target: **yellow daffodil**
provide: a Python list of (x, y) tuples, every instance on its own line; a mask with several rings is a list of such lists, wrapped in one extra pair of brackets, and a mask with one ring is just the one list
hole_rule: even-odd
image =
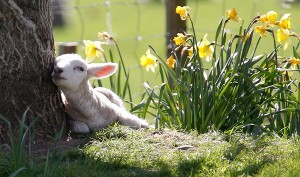
[(228, 19), (236, 21), (240, 21), (240, 18), (236, 15), (239, 13), (237, 13), (235, 8), (234, 8), (230, 10), (227, 10)]
[(85, 53), (87, 61), (90, 62), (96, 57), (102, 57), (103, 55), (104, 50), (102, 49), (101, 44), (103, 44), (99, 41), (93, 41), (87, 40), (83, 40), (85, 47)]
[(174, 68), (176, 61), (177, 60), (175, 60), (173, 55), (171, 55), (167, 60), (166, 64), (171, 68)]
[(186, 42), (186, 36), (181, 33), (177, 33), (177, 37), (174, 37), (173, 42), (174, 40), (176, 46), (177, 45), (183, 44), (183, 46)]
[(207, 35), (206, 33), (205, 35), (200, 43), (198, 43), (198, 47), (199, 57), (204, 59), (205, 57), (206, 61), (210, 61), (213, 55), (214, 49), (210, 42), (206, 39)]
[(270, 11), (266, 14), (262, 15), (261, 16), (259, 19), (259, 21), (267, 25), (269, 25), (274, 26), (276, 22), (277, 17), (277, 13), (274, 11)]
[(291, 29), (291, 21), (289, 17), (291, 14), (284, 14), (282, 18), (281, 18), (279, 22), (276, 23), (280, 28), (285, 29), (289, 29), (287, 30)]
[(176, 9), (176, 14), (179, 14), (181, 19), (182, 20), (186, 20), (189, 16), (189, 12), (188, 12), (191, 8), (187, 6), (177, 6)]
[(284, 49), (285, 51), (288, 46), (290, 41), (289, 40), (289, 30), (287, 29), (281, 29), (281, 28), (277, 30), (277, 40), (279, 44), (280, 42), (280, 44), (284, 42), (285, 42), (284, 47)]
[(292, 68), (295, 69), (296, 69), (296, 66), (299, 65), (300, 65), (300, 59), (298, 59), (294, 57), (288, 60), (291, 65)]
[(152, 72), (155, 72), (155, 68), (157, 67), (157, 61), (156, 63), (157, 58), (150, 53), (150, 49), (149, 49), (146, 51), (146, 55), (144, 55), (140, 58), (140, 62), (141, 66), (145, 67), (148, 72), (151, 69)]
[(256, 26), (255, 28), (255, 32), (259, 33), (261, 37), (265, 37), (266, 36), (266, 32), (267, 28), (266, 26)]

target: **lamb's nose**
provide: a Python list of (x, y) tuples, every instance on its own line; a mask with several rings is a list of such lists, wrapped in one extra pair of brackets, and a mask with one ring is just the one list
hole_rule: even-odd
[(54, 68), (54, 73), (57, 74), (62, 73), (64, 71), (60, 68)]

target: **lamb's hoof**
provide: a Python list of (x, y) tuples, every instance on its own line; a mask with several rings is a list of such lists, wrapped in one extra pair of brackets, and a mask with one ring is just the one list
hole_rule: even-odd
[(146, 120), (142, 119), (140, 119), (141, 127), (142, 128), (148, 128), (149, 126), (149, 125)]
[(74, 120), (68, 120), (67, 123), (68, 123), (68, 127), (71, 132), (78, 133), (90, 133), (90, 129), (89, 129), (88, 125), (83, 122)]

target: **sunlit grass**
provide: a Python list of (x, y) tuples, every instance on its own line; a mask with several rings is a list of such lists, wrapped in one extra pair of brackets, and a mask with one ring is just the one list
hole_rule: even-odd
[[(41, 156), (33, 161), (33, 165), (22, 171), (18, 176), (50, 176), (54, 177), (67, 176), (78, 176), (87, 177), (96, 176), (151, 177), (195, 176), (292, 176), (299, 176), (299, 169), (296, 164), (299, 160), (299, 144), (297, 138), (284, 139), (272, 134), (265, 134), (258, 136), (237, 133), (230, 135), (214, 131), (199, 135), (195, 132), (191, 132), (187, 134), (171, 130), (155, 131), (157, 130), (144, 130), (138, 131), (119, 126), (111, 126), (92, 135), (88, 143), (81, 148), (70, 150), (64, 152), (60, 150), (50, 150), (49, 156)], [(0, 176), (7, 176), (12, 173), (7, 166), (10, 157), (0, 150)]]

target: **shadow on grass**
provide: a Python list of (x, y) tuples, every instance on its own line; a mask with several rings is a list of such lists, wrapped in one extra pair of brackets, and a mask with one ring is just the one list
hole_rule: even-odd
[(145, 177), (174, 176), (171, 167), (165, 163), (160, 161), (156, 162), (158, 165), (159, 169), (149, 169), (142, 167), (135, 166), (130, 164), (124, 164), (123, 159), (116, 159), (111, 162), (105, 162), (101, 159), (96, 159), (94, 158), (79, 152), (80, 151), (73, 151), (64, 156), (60, 166), (56, 170), (57, 176), (67, 176), (96, 177), (102, 176), (105, 177), (137, 177), (141, 176)]
[[(62, 176), (71, 177), (112, 177), (172, 177), (176, 176), (181, 177), (191, 176), (189, 177), (197, 176), (203, 172), (203, 169), (208, 169), (213, 166), (208, 166), (204, 159), (200, 158), (188, 160), (184, 160), (176, 164), (160, 160), (151, 162), (151, 164), (147, 166), (130, 164), (126, 164), (126, 159), (116, 159), (109, 162), (106, 162), (101, 159), (96, 159), (85, 154), (80, 152), (80, 150), (75, 151), (75, 150), (64, 155), (60, 154), (55, 154), (50, 156), (47, 173), (44, 169), (45, 164), (41, 164), (37, 166), (32, 170), (27, 170), (22, 173), (21, 176), (31, 176), (58, 177)], [(41, 173), (45, 173), (42, 176)]]
[[(150, 161), (146, 166), (141, 165), (127, 164), (126, 159), (116, 159), (109, 162), (105, 162), (101, 159), (95, 159), (87, 155), (77, 152), (71, 153), (65, 156), (62, 168), (59, 169), (59, 176), (83, 176), (81, 177), (90, 176), (119, 177), (175, 177), (192, 177), (204, 175), (209, 174), (210, 170), (216, 168), (216, 165), (210, 162), (204, 157), (200, 157), (192, 159), (186, 159), (179, 161), (173, 162), (175, 161), (168, 162), (163, 160), (159, 160), (160, 158), (156, 161)], [(68, 168), (66, 164), (68, 164)]]
[(191, 177), (197, 176), (202, 173), (203, 174), (204, 174), (208, 171), (205, 170), (210, 169), (215, 167), (211, 164), (207, 163), (207, 161), (203, 158), (196, 158), (198, 159), (185, 160), (179, 163), (177, 170), (177, 173), (179, 176), (186, 177), (188, 176)]

